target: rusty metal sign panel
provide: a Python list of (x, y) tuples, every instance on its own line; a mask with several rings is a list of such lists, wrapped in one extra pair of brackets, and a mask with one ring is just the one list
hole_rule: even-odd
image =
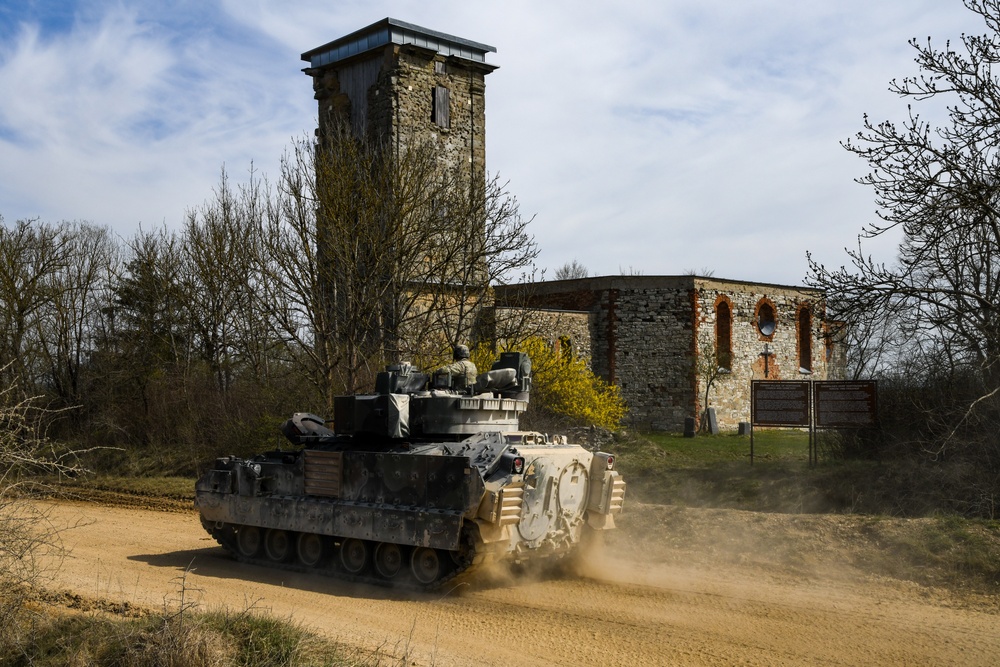
[(814, 383), (815, 426), (821, 428), (831, 427), (844, 428), (855, 428), (872, 426), (876, 423), (877, 405), (876, 397), (877, 393), (876, 381), (824, 381)]
[(752, 406), (752, 423), (756, 426), (797, 426), (806, 427), (810, 426), (810, 381), (764, 381), (756, 380), (751, 382)]

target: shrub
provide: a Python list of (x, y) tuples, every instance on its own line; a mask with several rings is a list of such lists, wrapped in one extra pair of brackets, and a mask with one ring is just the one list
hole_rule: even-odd
[(0, 643), (10, 640), (18, 634), (17, 622), (45, 570), (43, 563), (59, 553), (58, 530), (48, 522), (45, 510), (21, 500), (20, 495), (23, 490), (39, 486), (34, 477), (40, 473), (75, 475), (85, 472), (76, 464), (75, 452), (60, 452), (40, 434), (40, 419), (46, 411), (35, 406), (33, 399), (19, 399), (18, 385), (15, 381), (0, 391)]
[[(585, 359), (567, 354), (561, 354), (542, 338), (534, 337), (519, 345), (517, 350), (529, 354), (532, 364), (531, 412), (564, 419), (576, 424), (591, 425), (615, 430), (627, 413), (627, 408), (618, 387), (605, 382), (591, 371)], [(473, 360), (480, 370), (488, 369), (499, 356), (484, 346), (478, 346), (473, 354)]]

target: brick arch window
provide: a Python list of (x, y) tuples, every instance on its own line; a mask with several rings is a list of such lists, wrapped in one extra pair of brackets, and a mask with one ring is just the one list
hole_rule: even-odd
[(801, 371), (812, 372), (812, 316), (811, 311), (808, 305), (804, 305), (799, 308), (797, 319), (798, 349), (799, 366)]
[(754, 322), (762, 338), (769, 341), (771, 340), (776, 329), (777, 321), (777, 315), (774, 304), (769, 300), (765, 298), (758, 301), (755, 311)]
[(719, 367), (728, 370), (732, 368), (732, 306), (725, 297), (720, 297), (715, 307), (716, 323), (716, 335), (715, 348)]
[(567, 362), (572, 360), (574, 358), (573, 347), (573, 343), (571, 337), (567, 335), (563, 335), (558, 337), (557, 346), (557, 352), (560, 359)]

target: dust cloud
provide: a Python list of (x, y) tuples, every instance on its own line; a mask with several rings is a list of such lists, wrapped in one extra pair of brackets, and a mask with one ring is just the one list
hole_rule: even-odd
[[(88, 523), (65, 534), (70, 555), (53, 584), (74, 594), (127, 600), (155, 608), (176, 591), (176, 580), (195, 559), (186, 584), (201, 591), (204, 606), (242, 609), (249, 597), (280, 617), (289, 617), (315, 631), (367, 651), (408, 655), (407, 665), (548, 665), (663, 664), (682, 665), (919, 664), (992, 665), (1000, 651), (1000, 636), (996, 632), (1000, 608), (976, 609), (943, 601), (920, 590), (872, 579), (830, 580), (817, 575), (835, 554), (840, 537), (811, 523), (780, 526), (790, 517), (765, 517), (633, 505), (602, 544), (590, 545), (570, 570), (559, 573), (494, 567), (474, 582), (430, 595), (404, 596), (378, 589), (234, 562), (205, 535), (196, 515), (112, 507), (54, 504), (51, 515), (56, 522), (84, 515)], [(111, 575), (129, 586), (94, 585)], [(825, 545), (813, 553), (802, 535)], [(799, 562), (792, 570), (782, 569), (785, 560)]]

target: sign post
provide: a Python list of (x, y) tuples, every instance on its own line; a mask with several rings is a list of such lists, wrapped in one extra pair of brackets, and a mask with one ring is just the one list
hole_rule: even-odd
[(877, 382), (872, 380), (857, 380), (853, 381), (825, 381), (813, 383), (813, 401), (815, 412), (813, 431), (821, 429), (861, 428), (875, 426), (877, 419)]
[(818, 464), (816, 429), (861, 428), (875, 426), (877, 419), (877, 382), (872, 380), (840, 381), (781, 381), (751, 380), (751, 439), (750, 460), (752, 466), (754, 459), (754, 426), (807, 428), (809, 433), (809, 466)]
[(815, 427), (820, 428), (855, 428), (872, 426), (876, 423), (877, 407), (876, 381), (824, 381), (813, 383), (815, 413)]
[[(811, 422), (811, 394), (809, 381), (770, 381), (752, 380), (751, 385), (751, 447), (750, 460), (752, 466), (754, 459), (754, 426), (810, 427)], [(810, 461), (813, 448), (812, 433), (810, 429)]]

